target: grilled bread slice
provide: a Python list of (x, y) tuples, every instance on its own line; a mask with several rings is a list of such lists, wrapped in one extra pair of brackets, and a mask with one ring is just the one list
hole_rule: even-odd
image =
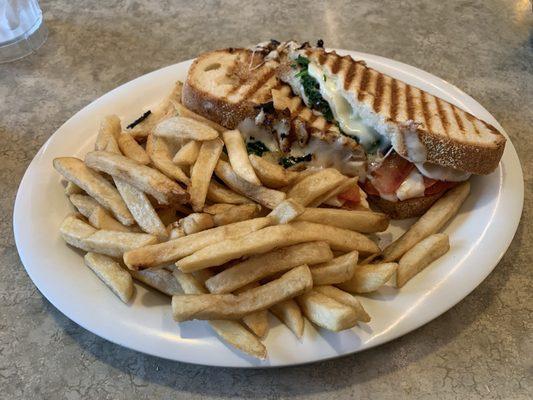
[(279, 63), (274, 60), (266, 60), (264, 54), (246, 49), (238, 49), (228, 48), (202, 54), (194, 61), (189, 70), (182, 94), (182, 102), (189, 109), (229, 129), (235, 129), (240, 122), (247, 118), (254, 117), (259, 111), (255, 106), (271, 101), (271, 89), (280, 83), (275, 73)]
[[(321, 48), (289, 49), (289, 59), (296, 60), (298, 56), (305, 57), (323, 76), (324, 81), (333, 81), (336, 89), (336, 93), (348, 102), (352, 112), (359, 116), (364, 124), (372, 127), (382, 135), (389, 139), (396, 152), (415, 163), (427, 162), (461, 171), (476, 174), (488, 174), (496, 168), (503, 153), (506, 139), (496, 128), (461, 109), (420, 89), (370, 68), (362, 61), (357, 61), (348, 56), (341, 56), (334, 52), (328, 52)], [(282, 80), (290, 84), (296, 93), (302, 93), (301, 84), (297, 76), (298, 70), (291, 60), (279, 73)]]

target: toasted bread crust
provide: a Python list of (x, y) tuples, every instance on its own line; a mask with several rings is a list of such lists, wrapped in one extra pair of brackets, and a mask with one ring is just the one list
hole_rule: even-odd
[(368, 199), (372, 205), (374, 205), (393, 219), (403, 219), (421, 216), (423, 214), (447, 191), (445, 190), (441, 191), (441, 192), (431, 195), (394, 202), (386, 200), (377, 196), (368, 196)]
[(481, 175), (491, 174), (498, 165), (504, 151), (506, 140), (502, 135), (502, 140), (498, 141), (494, 147), (490, 147), (459, 142), (449, 138), (434, 134), (430, 131), (417, 129), (417, 134), (420, 140), (426, 148), (427, 152), (427, 161), (439, 165), (453, 168), (457, 170), (464, 171), (474, 174)]
[(255, 104), (251, 102), (229, 103), (209, 93), (186, 81), (183, 88), (182, 97), (182, 102), (188, 109), (213, 121), (229, 129), (235, 129), (241, 121), (249, 117), (254, 117), (258, 111), (254, 109)]
[[(259, 111), (253, 107), (271, 100), (270, 89), (278, 83), (275, 73), (277, 62), (265, 60), (263, 55), (259, 53), (254, 53), (247, 49), (238, 49), (228, 48), (205, 53), (201, 55), (194, 61), (189, 70), (182, 94), (182, 103), (191, 110), (229, 129), (235, 129), (240, 122), (247, 118), (255, 116)], [(216, 86), (221, 91), (212, 94), (209, 89), (213, 88), (213, 83), (217, 84), (219, 79), (222, 83)]]

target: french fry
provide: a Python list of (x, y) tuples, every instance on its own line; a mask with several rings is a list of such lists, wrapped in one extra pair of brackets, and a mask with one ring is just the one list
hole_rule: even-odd
[(172, 240), (180, 238), (186, 236), (185, 232), (181, 226), (176, 226), (172, 224), (167, 227), (167, 231), (169, 236), (169, 240)]
[(136, 139), (143, 139), (147, 137), (149, 133), (153, 132), (155, 126), (162, 120), (175, 114), (174, 104), (181, 102), (182, 83), (178, 81), (175, 84), (170, 94), (155, 107), (150, 110), (151, 112), (145, 119), (134, 127), (126, 131)]
[(257, 204), (245, 204), (241, 205), (236, 205), (234, 206), (230, 205), (230, 208), (223, 212), (215, 213), (213, 216), (213, 221), (216, 226), (220, 226), (245, 220), (257, 217), (261, 210), (261, 206)]
[(356, 297), (334, 286), (328, 285), (323, 286), (315, 286), (313, 289), (335, 300), (340, 303), (347, 305), (353, 308), (356, 312), (358, 321), (366, 322), (370, 322), (371, 318), (370, 317)]
[(65, 195), (70, 196), (74, 194), (82, 194), (85, 192), (81, 188), (72, 182), (68, 181), (66, 181), (65, 191)]
[(256, 175), (248, 157), (246, 146), (243, 138), (241, 134), (238, 130), (230, 130), (224, 132), (222, 135), (228, 154), (231, 166), (237, 175), (247, 181), (256, 185), (261, 185), (261, 182)]
[(182, 227), (185, 234), (188, 235), (209, 229), (214, 227), (214, 223), (213, 218), (210, 214), (204, 213), (192, 213), (179, 221), (181, 227)]
[(79, 214), (71, 214), (66, 216), (62, 223), (60, 227), (60, 233), (64, 240), (69, 244), (73, 246), (78, 248), (82, 248), (84, 240), (88, 237), (97, 232), (97, 229), (88, 224), (80, 218)]
[(338, 285), (339, 288), (351, 293), (368, 293), (377, 290), (386, 283), (387, 283), (397, 270), (398, 264), (394, 263), (382, 263), (378, 264), (372, 264), (358, 265), (355, 269), (353, 276), (351, 279)]
[(214, 139), (202, 143), (197, 159), (192, 168), (191, 177), (191, 183), (188, 189), (191, 197), (191, 203), (194, 211), (201, 211), (204, 207), (212, 175), (223, 148), (223, 142), (219, 139)]
[(263, 278), (304, 264), (313, 264), (330, 261), (334, 258), (327, 242), (309, 242), (295, 245), (274, 250), (268, 253), (255, 255), (221, 272), (206, 280), (205, 284), (211, 293), (221, 294), (226, 293), (230, 293), (252, 282), (258, 281)]
[(100, 230), (95, 233), (84, 240), (86, 250), (108, 255), (112, 257), (121, 258), (124, 252), (141, 247), (156, 243), (157, 239), (155, 236), (143, 233), (123, 232)]
[(89, 196), (80, 194), (72, 194), (69, 199), (81, 214), (85, 216), (94, 227), (100, 229), (128, 232), (129, 228), (123, 225), (108, 214), (106, 210), (97, 202)]
[(283, 323), (295, 334), (297, 338), (301, 339), (303, 335), (304, 327), (304, 320), (299, 305), (292, 299), (290, 299), (273, 305), (269, 310)]
[(174, 318), (177, 322), (195, 319), (239, 319), (248, 314), (258, 311), (267, 309), (276, 303), (301, 295), (312, 288), (312, 278), (308, 267), (304, 265), (287, 272), (280, 278), (238, 295), (229, 294), (183, 295), (172, 296), (172, 308)]
[(189, 166), (194, 164), (198, 156), (201, 145), (201, 142), (192, 140), (183, 145), (178, 151), (175, 155), (172, 160), (176, 165), (181, 166)]
[(153, 288), (166, 295), (171, 296), (179, 294), (183, 294), (183, 291), (177, 280), (173, 274), (167, 270), (161, 268), (159, 269), (150, 269), (139, 271), (128, 270), (134, 279), (143, 283)]
[(296, 300), (305, 316), (313, 323), (323, 328), (333, 331), (340, 331), (354, 327), (357, 323), (357, 314), (354, 308), (339, 302), (330, 297), (323, 294), (313, 289), (296, 298)]
[(337, 196), (335, 197), (331, 197), (322, 203), (327, 206), (334, 207), (338, 208), (343, 207), (346, 202), (345, 200), (337, 198), (339, 197)]
[(295, 220), (300, 221), (305, 221), (329, 225), (364, 233), (368, 233), (381, 232), (386, 230), (389, 224), (389, 219), (386, 214), (369, 211), (360, 211), (325, 208), (306, 208), (304, 212)]
[[(220, 203), (216, 203), (214, 204), (204, 206), (203, 211), (209, 214), (214, 215), (221, 214), (237, 206), (233, 204)], [(254, 208), (259, 205), (253, 204), (246, 204), (247, 207), (253, 206)]]
[(154, 131), (154, 135), (162, 137), (172, 139), (207, 141), (216, 139), (219, 135), (216, 130), (205, 124), (193, 119), (177, 116), (179, 117), (174, 117), (168, 118), (158, 123)]
[(200, 280), (192, 274), (187, 274), (180, 271), (175, 268), (172, 273), (180, 285), (182, 290), (186, 294), (209, 294)]
[(187, 108), (181, 103), (175, 103), (174, 105), (176, 109), (177, 113), (180, 117), (185, 117), (191, 119), (197, 120), (197, 121), (209, 126), (215, 130), (220, 133), (224, 132), (227, 129), (220, 125), (200, 115), (195, 113)]
[(308, 177), (315, 174), (320, 171), (310, 168), (299, 171), (293, 171), (289, 169), (287, 171), (294, 175), (293, 176), (292, 180), (287, 187), (283, 188), (283, 191), (287, 192), (289, 190), (297, 184), (299, 183)]
[(445, 234), (434, 234), (424, 239), (409, 250), (400, 258), (396, 274), (396, 286), (400, 288), (402, 287), (413, 277), (434, 261), (446, 253), (450, 248), (448, 236)]
[(116, 188), (103, 177), (86, 166), (81, 160), (71, 157), (54, 158), (53, 164), (55, 169), (68, 180), (74, 183), (81, 188), (105, 208), (111, 211), (116, 218), (123, 224), (128, 226), (134, 224), (134, 219)]
[(102, 151), (95, 151), (87, 154), (85, 158), (86, 165), (92, 168), (107, 173), (124, 181), (144, 192), (150, 194), (161, 204), (184, 203), (188, 201), (188, 194), (175, 182), (156, 170), (120, 155)]
[(285, 199), (285, 193), (264, 187), (264, 186), (253, 184), (242, 178), (233, 170), (229, 163), (222, 160), (219, 160), (216, 166), (215, 171), (216, 175), (229, 187), (233, 190), (253, 200), (267, 208), (272, 209)]
[(351, 187), (356, 186), (358, 181), (357, 176), (352, 178), (345, 178), (340, 184), (324, 194), (318, 197), (309, 203), (307, 207), (318, 207), (322, 204), (330, 200), (334, 201), (340, 193), (342, 193)]
[(101, 254), (89, 252), (84, 256), (85, 263), (124, 303), (128, 303), (132, 297), (134, 292), (134, 287), (132, 278), (128, 272), (121, 267), (116, 261), (111, 258)]
[(143, 147), (137, 143), (137, 141), (129, 134), (125, 133), (121, 133), (118, 137), (117, 142), (120, 150), (125, 156), (134, 160), (142, 164), (146, 165), (150, 163), (150, 158)]
[[(115, 176), (116, 177), (110, 176), (125, 203), (135, 220), (139, 225), (138, 230), (143, 231), (147, 233), (156, 235), (160, 240), (167, 240), (166, 232), (162, 229), (163, 225), (157, 219), (153, 219), (153, 212), (155, 215), (151, 202), (143, 192)], [(123, 155), (115, 139), (111, 137), (105, 150), (114, 154)]]
[(296, 201), (301, 205), (306, 206), (321, 195), (330, 191), (344, 181), (345, 177), (336, 170), (332, 168), (327, 168), (306, 177), (298, 183), (295, 184), (287, 193), (287, 197)]
[[(261, 310), (248, 314), (243, 317), (242, 322), (256, 335), (260, 338), (264, 338), (267, 334), (269, 329), (268, 316), (268, 310)], [(258, 287), (260, 283), (254, 282), (237, 290), (234, 294), (243, 293), (251, 289)]]
[(219, 184), (216, 181), (212, 180), (211, 181), (208, 188), (207, 195), (207, 199), (212, 202), (218, 203), (235, 204), (233, 205), (248, 204), (253, 203), (251, 200)]
[(147, 136), (146, 147), (146, 152), (155, 167), (169, 178), (174, 179), (187, 185), (190, 183), (190, 179), (180, 167), (173, 163), (168, 145), (165, 141), (165, 139), (150, 134)]
[(271, 226), (248, 234), (244, 237), (226, 240), (213, 244), (177, 261), (176, 265), (184, 272), (190, 272), (223, 264), (234, 259), (259, 253), (264, 253), (279, 247), (284, 247), (299, 243), (322, 240), (328, 242), (332, 249), (344, 251), (351, 251), (356, 250), (363, 253), (373, 253), (379, 250), (376, 244), (362, 234), (329, 226), (304, 222), (297, 222), (292, 224)]
[(121, 122), (119, 117), (115, 115), (109, 115), (104, 118), (100, 125), (99, 130), (95, 143), (95, 150), (106, 150), (108, 146), (108, 143), (111, 137), (115, 142), (120, 134), (121, 130)]
[(470, 192), (470, 183), (467, 181), (451, 189), (432, 205), (428, 211), (421, 217), (398, 239), (389, 245), (383, 252), (382, 256), (385, 261), (396, 261), (411, 248), (423, 239), (439, 231), (448, 221), (452, 217), (456, 214)]
[(286, 169), (279, 165), (270, 162), (259, 156), (250, 153), (249, 159), (258, 178), (264, 186), (275, 189), (279, 189), (290, 184), (293, 179), (297, 176), (297, 174), (286, 170)]
[(104, 208), (99, 206), (89, 215), (88, 219), (90, 224), (100, 229), (113, 231), (128, 232), (131, 230), (126, 227), (107, 213)]
[(117, 140), (113, 137), (109, 137), (105, 151), (112, 152), (112, 153), (121, 154), (121, 153)]
[(85, 217), (88, 218), (96, 208), (101, 207), (99, 203), (91, 197), (87, 195), (79, 194), (72, 194), (69, 199), (79, 212), (81, 214)]
[[(267, 352), (266, 348), (256, 336), (243, 327), (241, 323), (236, 321), (222, 320), (211, 320), (209, 323), (218, 336), (225, 341), (236, 348), (244, 352), (260, 359), (266, 358)], [(173, 273), (185, 293), (191, 295), (207, 294), (207, 290), (203, 286), (195, 277), (190, 274), (185, 274), (175, 269)]]
[(293, 200), (287, 199), (278, 204), (267, 216), (272, 219), (275, 224), (286, 224), (290, 222), (295, 219), (304, 212), (305, 208)]
[(256, 335), (260, 338), (265, 338), (269, 330), (268, 316), (268, 312), (266, 309), (261, 311), (257, 311), (253, 313), (243, 316), (242, 322)]
[(165, 227), (145, 193), (133, 186), (118, 178), (114, 178), (114, 181), (119, 192), (136, 222), (144, 232), (154, 235), (163, 240), (167, 238), (167, 233)]
[(209, 323), (215, 332), (220, 338), (234, 347), (250, 355), (259, 359), (266, 359), (267, 355), (267, 351), (265, 346), (261, 342), (254, 334), (250, 332), (238, 321), (224, 320), (210, 320)]
[(68, 244), (86, 251), (104, 254), (113, 257), (121, 258), (124, 252), (133, 249), (155, 243), (157, 240), (155, 236), (141, 233), (123, 232), (103, 230), (97, 230), (87, 224), (76, 216), (70, 215), (65, 218), (60, 228), (61, 235)]
[(210, 229), (167, 242), (141, 248), (124, 253), (124, 261), (128, 268), (136, 270), (141, 269), (155, 267), (175, 262), (177, 260), (193, 253), (198, 250), (210, 245), (227, 239), (241, 236), (262, 228), (272, 223), (269, 218), (256, 218)]
[(358, 253), (356, 250), (333, 259), (324, 263), (314, 265), (310, 268), (313, 278), (314, 285), (325, 285), (338, 284), (349, 280), (353, 277), (358, 258)]
[(294, 227), (296, 231), (303, 232), (309, 235), (312, 240), (323, 240), (329, 243), (330, 247), (334, 250), (345, 252), (348, 252), (356, 250), (361, 254), (371, 254), (376, 253), (380, 250), (376, 243), (364, 235), (353, 231), (326, 225), (302, 221), (297, 221), (290, 224)]

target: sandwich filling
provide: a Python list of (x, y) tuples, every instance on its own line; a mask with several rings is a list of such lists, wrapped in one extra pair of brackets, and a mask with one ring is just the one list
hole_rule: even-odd
[[(353, 107), (336, 76), (327, 73), (325, 69), (298, 52), (293, 52), (290, 61), (291, 73), (282, 77), (304, 101), (306, 105), (318, 111), (328, 120), (337, 124), (342, 134), (354, 139), (364, 148), (368, 158), (368, 170), (366, 175), (361, 175), (361, 185), (367, 193), (391, 201), (400, 201), (438, 193), (452, 187), (458, 182), (468, 179), (471, 174), (426, 162), (425, 148), (418, 138), (416, 129), (406, 129), (402, 137), (394, 137), (385, 129), (372, 126), (370, 119), (363, 116), (357, 107)], [(408, 158), (401, 157), (398, 153), (407, 154)]]

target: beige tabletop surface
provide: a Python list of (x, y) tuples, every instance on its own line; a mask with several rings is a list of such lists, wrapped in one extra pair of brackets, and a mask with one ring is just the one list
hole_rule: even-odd
[[(57, 0), (41, 2), (50, 37), (38, 52), (22, 60), (0, 66), (0, 271), (0, 399), (213, 399), (242, 398), (275, 399), (403, 399), (527, 399), (533, 397), (532, 241), (533, 73), (533, 17), (529, 0), (428, 1), (420, 0), (382, 1), (285, 1)], [(361, 51), (388, 57), (424, 69), (458, 86), (485, 106), (508, 132), (520, 157), (524, 173), (526, 195), (521, 223), (511, 246), (492, 274), (459, 304), (430, 323), (397, 340), (362, 353), (304, 366), (265, 370), (245, 370), (203, 367), (164, 360), (123, 348), (98, 337), (67, 319), (40, 294), (25, 272), (18, 256), (12, 232), (12, 213), (17, 188), (27, 166), (43, 143), (74, 113), (113, 88), (150, 71), (193, 57), (203, 51), (224, 47), (248, 45), (269, 39), (324, 40), (327, 46)]]

